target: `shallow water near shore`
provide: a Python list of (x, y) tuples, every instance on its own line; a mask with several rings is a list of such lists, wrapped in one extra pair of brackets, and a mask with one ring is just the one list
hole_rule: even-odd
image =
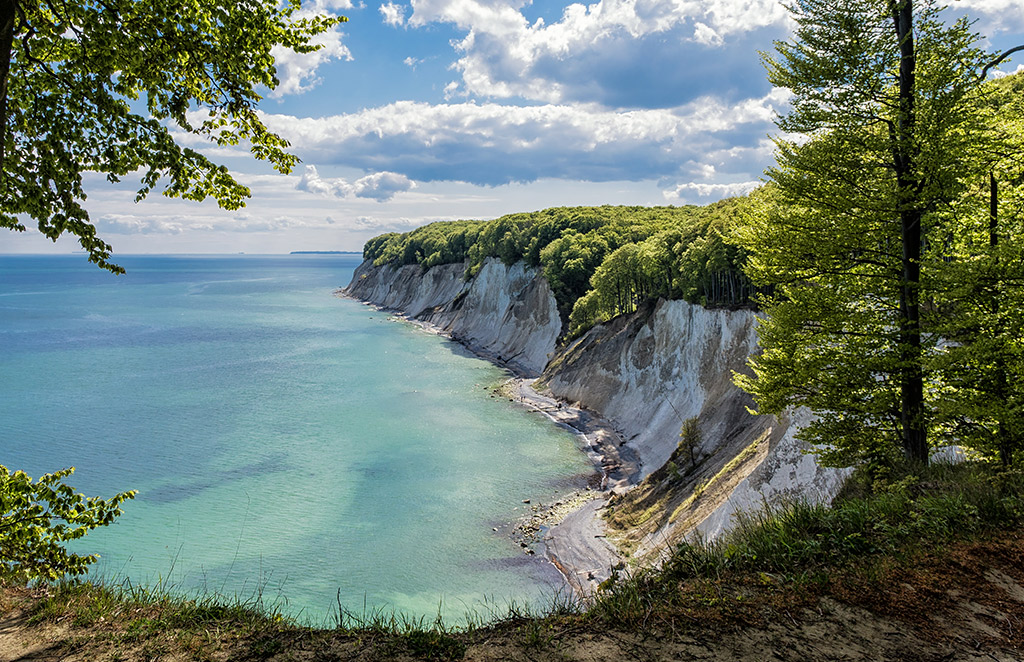
[(103, 555), (94, 572), (108, 578), (249, 599), (258, 594), (288, 614), (315, 623), (330, 622), (338, 601), (354, 614), (381, 609), (429, 619), (440, 613), (456, 624), (464, 613), (502, 613), (509, 601), (543, 605), (562, 582), (551, 565), (527, 554), (499, 528), (526, 512), (522, 500), (547, 501), (592, 469), (569, 432), (490, 393), (508, 375), (448, 341), (332, 293), (349, 281), (358, 256), (121, 257), (128, 276), (114, 277), (76, 256), (0, 256), (0, 464), (34, 475), (73, 465), (78, 468), (69, 483), (88, 495), (140, 490), (118, 523), (89, 534), (75, 549)]

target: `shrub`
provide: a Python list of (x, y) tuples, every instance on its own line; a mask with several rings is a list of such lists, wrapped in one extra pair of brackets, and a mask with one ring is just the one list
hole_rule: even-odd
[(122, 492), (107, 500), (97, 497), (86, 497), (62, 482), (75, 471), (73, 467), (44, 475), (35, 482), (23, 471), (11, 472), (0, 464), (0, 578), (14, 581), (55, 580), (65, 576), (84, 574), (98, 556), (70, 553), (63, 546), (64, 542), (81, 538), (91, 529), (109, 524), (122, 512), (120, 504), (136, 495), (135, 491)]

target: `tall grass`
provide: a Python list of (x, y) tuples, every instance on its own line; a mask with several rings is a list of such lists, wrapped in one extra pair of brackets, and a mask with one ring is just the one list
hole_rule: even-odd
[(858, 559), (882, 556), (895, 557), (960, 540), (975, 539), (997, 531), (1020, 527), (1024, 522), (1024, 473), (998, 472), (984, 464), (964, 463), (957, 465), (939, 464), (882, 485), (868, 486), (856, 475), (832, 505), (796, 500), (737, 515), (730, 533), (714, 542), (695, 538), (679, 545), (661, 568), (640, 571), (615, 583), (607, 593), (598, 596), (590, 608), (590, 616), (622, 622), (641, 622), (664, 606), (690, 601), (714, 602), (721, 599), (713, 583), (737, 573), (769, 573), (796, 581), (827, 581), (829, 572)]

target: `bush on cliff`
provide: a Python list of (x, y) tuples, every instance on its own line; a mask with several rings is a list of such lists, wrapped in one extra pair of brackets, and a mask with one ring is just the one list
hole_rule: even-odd
[(56, 580), (67, 575), (80, 575), (86, 572), (89, 565), (97, 560), (97, 555), (80, 555), (66, 551), (63, 543), (80, 538), (96, 527), (108, 525), (123, 512), (119, 505), (135, 496), (135, 491), (123, 492), (107, 500), (97, 497), (84, 497), (62, 481), (75, 470), (70, 468), (44, 475), (34, 482), (24, 471), (11, 472), (0, 464), (0, 581), (24, 582), (34, 580)]

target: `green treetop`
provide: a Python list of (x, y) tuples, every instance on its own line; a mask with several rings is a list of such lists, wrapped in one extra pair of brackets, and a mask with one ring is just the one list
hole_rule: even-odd
[(778, 165), (766, 171), (771, 184), (762, 191), (751, 224), (737, 233), (749, 256), (750, 273), (759, 285), (774, 287), (774, 295), (764, 300), (767, 317), (761, 327), (762, 354), (750, 362), (755, 376), (737, 378), (755, 397), (761, 413), (778, 413), (792, 405), (808, 406), (818, 417), (801, 434), (821, 448), (824, 461), (841, 466), (863, 461), (927, 463), (931, 425), (930, 361), (941, 336), (928, 330), (925, 313), (933, 309), (933, 282), (954, 257), (942, 251), (950, 228), (944, 221), (972, 205), (967, 192), (1000, 139), (978, 113), (983, 93), (980, 74), (986, 61), (966, 20), (944, 24), (934, 3), (909, 0), (799, 0), (790, 7), (797, 24), (794, 40), (777, 44), (777, 54), (763, 56), (772, 84), (792, 90), (792, 110), (777, 122), (791, 137), (776, 139)]

